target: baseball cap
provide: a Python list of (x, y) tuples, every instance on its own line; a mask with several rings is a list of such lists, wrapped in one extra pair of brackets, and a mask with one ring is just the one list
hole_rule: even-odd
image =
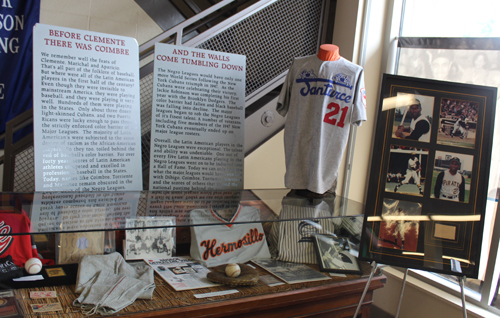
[(410, 98), (408, 102), (409, 107), (410, 106), (413, 105), (417, 105), (421, 106), (421, 103), (419, 99), (414, 98)]
[(457, 161), (459, 165), (461, 163), (460, 159), (457, 157), (453, 157), (450, 159), (450, 163), (452, 161)]

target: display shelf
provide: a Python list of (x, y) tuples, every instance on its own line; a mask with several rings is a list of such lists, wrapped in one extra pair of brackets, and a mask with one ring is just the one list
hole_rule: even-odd
[[(47, 192), (25, 193), (2, 193), (0, 205), (3, 212), (26, 214), (31, 222), (31, 232), (25, 229), (14, 229), (9, 233), (0, 231), (0, 235), (44, 234), (132, 230), (141, 228), (188, 227), (192, 225), (189, 216), (191, 211), (197, 209), (211, 209), (219, 213), (221, 217), (198, 222), (198, 226), (235, 223), (276, 222), (337, 218), (357, 218), (363, 215), (364, 205), (358, 202), (330, 194), (323, 197), (299, 193), (285, 189), (266, 189), (262, 190), (166, 192), (154, 191), (120, 192)], [(239, 206), (259, 208), (260, 220), (235, 221), (231, 217), (236, 214)], [(143, 224), (127, 227), (127, 219), (152, 218), (174, 217), (175, 221), (172, 225)], [(297, 213), (282, 214), (283, 207), (293, 208)], [(240, 213), (246, 213), (243, 208)]]
[[(31, 220), (31, 231), (2, 231), (0, 238), (16, 237), (33, 238), (39, 256), (44, 264), (40, 273), (45, 278), (41, 281), (16, 282), (4, 279), (0, 289), (11, 289), (21, 317), (38, 317), (33, 308), (38, 304), (61, 304), (62, 311), (46, 313), (58, 317), (84, 317), (84, 313), (73, 306), (72, 302), (78, 297), (75, 287), (84, 255), (121, 254), (128, 264), (143, 264), (144, 260), (174, 256), (193, 256), (192, 241), (197, 228), (224, 225), (233, 229), (238, 240), (259, 228), (273, 257), (295, 257), (295, 263), (305, 263), (316, 271), (320, 270), (312, 239), (315, 234), (330, 234), (344, 243), (348, 241), (351, 254), (356, 255), (359, 249), (364, 206), (360, 203), (330, 194), (321, 196), (306, 192), (283, 189), (265, 189), (259, 190), (225, 191), (157, 192), (152, 191), (87, 193), (69, 192), (34, 193), (2, 193), (2, 212)], [(346, 317), (353, 316), (372, 270), (367, 262), (357, 263), (360, 269), (359, 273), (321, 273), (328, 279), (319, 281), (308, 281), (305, 272), (303, 281), (272, 286), (260, 280), (253, 286), (220, 286), (182, 291), (176, 291), (155, 272), (155, 291), (151, 300), (137, 300), (116, 314), (138, 317), (230, 317), (236, 315), (243, 317), (291, 317), (299, 313), (306, 315), (316, 313)], [(361, 305), (362, 318), (368, 315), (373, 290), (384, 287), (385, 277), (379, 273), (369, 284), (368, 291)], [(57, 298), (33, 299), (29, 293), (37, 291), (56, 291)], [(237, 293), (201, 299), (195, 298), (197, 294), (224, 292), (229, 289), (236, 289)], [(201, 215), (214, 217), (192, 221), (196, 211), (205, 211)], [(261, 277), (272, 274), (250, 262)], [(284, 237), (291, 238), (296, 243), (285, 242), (286, 247), (281, 244)], [(162, 245), (156, 243), (159, 237), (169, 242)], [(246, 229), (236, 228), (237, 223)], [(321, 256), (326, 259), (328, 252)]]
[[(177, 292), (157, 276), (155, 278), (155, 291), (151, 300), (138, 300), (113, 316), (156, 317), (291, 317), (303, 316), (326, 317), (353, 317), (368, 280), (371, 268), (367, 263), (363, 263), (363, 275), (331, 276), (330, 280), (292, 284), (284, 284), (271, 287), (260, 281), (254, 286), (240, 286), (236, 288), (238, 292), (233, 294), (197, 299), (193, 295), (215, 292), (219, 292), (234, 288), (226, 286), (220, 286), (202, 289), (182, 291)], [(20, 313), (24, 317), (39, 317), (31, 310), (31, 305), (60, 302), (64, 311), (45, 313), (55, 317), (87, 317), (82, 312), (72, 306), (72, 302), (79, 296), (74, 291), (74, 285), (69, 285), (50, 287), (33, 287), (14, 290)], [(373, 291), (383, 287), (386, 281), (386, 277), (377, 271), (369, 285), (359, 313), (361, 317), (369, 317), (369, 309), (372, 303)], [(59, 297), (48, 299), (31, 299), (29, 292), (55, 290)], [(269, 275), (264, 270), (257, 268), (260, 275)], [(317, 266), (311, 265), (316, 270)]]

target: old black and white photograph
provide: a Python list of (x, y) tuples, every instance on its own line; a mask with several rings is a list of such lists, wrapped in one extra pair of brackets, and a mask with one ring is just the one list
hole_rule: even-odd
[(126, 224), (126, 228), (134, 228), (130, 230), (126, 230), (125, 257), (128, 260), (134, 260), (148, 258), (163, 258), (175, 255), (175, 226), (175, 217), (152, 217), (148, 218), (127, 219)]
[(319, 272), (304, 264), (298, 263), (286, 262), (273, 259), (255, 259), (251, 261), (276, 277), (284, 281), (289, 284), (299, 283), (312, 281), (325, 280), (331, 279), (331, 278)]
[(314, 242), (318, 257), (318, 264), (320, 267), (321, 271), (355, 274), (362, 274), (362, 272), (356, 257), (349, 252), (350, 248), (348, 239), (343, 237), (336, 237), (329, 235), (323, 235), (319, 234), (314, 236)]

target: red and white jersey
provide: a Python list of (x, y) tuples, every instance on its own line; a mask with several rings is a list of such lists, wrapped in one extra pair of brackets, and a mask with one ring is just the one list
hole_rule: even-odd
[[(205, 266), (210, 267), (228, 263), (244, 263), (252, 259), (265, 258), (271, 258), (262, 225), (260, 222), (260, 212), (258, 208), (254, 207), (240, 205), (230, 220), (223, 219), (217, 212), (212, 209), (195, 209), (190, 212), (191, 225), (195, 225), (215, 223), (214, 225), (204, 226), (191, 226), (191, 246), (190, 251), (191, 257), (202, 262)], [(244, 222), (241, 224), (233, 224), (233, 222)]]
[(30, 234), (26, 235), (7, 235), (14, 233), (31, 233), (31, 223), (25, 212), (21, 213), (15, 213), (0, 211), (0, 258), (6, 257), (7, 255), (11, 255), (14, 263), (18, 266), (23, 267), (25, 263), (29, 258), (38, 257), (36, 247), (32, 243), (32, 238)]

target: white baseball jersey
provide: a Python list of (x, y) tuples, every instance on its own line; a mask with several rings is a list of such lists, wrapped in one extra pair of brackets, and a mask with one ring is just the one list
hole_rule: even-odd
[(458, 131), (459, 131), (463, 134), (466, 131), (464, 127), (465, 126), (468, 124), (468, 120), (462, 121), (460, 118), (455, 122), (454, 127), (452, 133), (453, 134), (454, 134)]
[(414, 131), (416, 127), (416, 126), (420, 121), (424, 121), (428, 123), (429, 128), (428, 132), (421, 135), (418, 140), (420, 141), (424, 141), (429, 142), (430, 140), (430, 124), (428, 120), (424, 115), (420, 115), (417, 119), (412, 119), (410, 123), (410, 133)]
[(418, 160), (416, 157), (415, 159), (411, 158), (408, 161), (408, 166), (405, 178), (401, 183), (402, 184), (408, 184), (412, 177), (414, 180), (415, 184), (420, 185), (420, 177), (417, 171), (416, 170), (418, 166)]
[(277, 111), (280, 115), (287, 116), (285, 127), (284, 138), (286, 163), (285, 186), (290, 189), (307, 189), (316, 193), (323, 193), (334, 188), (346, 144), (351, 124), (359, 126), (366, 118), (366, 104), (363, 69), (359, 66), (343, 58), (335, 61), (323, 61), (314, 55), (295, 59), (289, 71), (278, 100)]
[(440, 198), (455, 201), (459, 201), (460, 187), (462, 183), (463, 179), (462, 175), (457, 172), (454, 176), (447, 170), (445, 171), (441, 173), (445, 174), (443, 176), (442, 183), (440, 191)]
[[(191, 257), (200, 261), (207, 267), (211, 267), (229, 263), (244, 263), (252, 259), (263, 258), (271, 258), (262, 225), (260, 222), (260, 212), (258, 208), (247, 206), (239, 206), (236, 212), (229, 221), (224, 219), (215, 211), (211, 209), (195, 209), (190, 212), (191, 225), (195, 225), (215, 223), (215, 225), (203, 226), (191, 226), (191, 245), (190, 249)], [(232, 224), (234, 222), (256, 222), (254, 223)]]
[(408, 170), (416, 170), (417, 168), (418, 163), (418, 159), (416, 157), (415, 159), (411, 158), (408, 161)]

